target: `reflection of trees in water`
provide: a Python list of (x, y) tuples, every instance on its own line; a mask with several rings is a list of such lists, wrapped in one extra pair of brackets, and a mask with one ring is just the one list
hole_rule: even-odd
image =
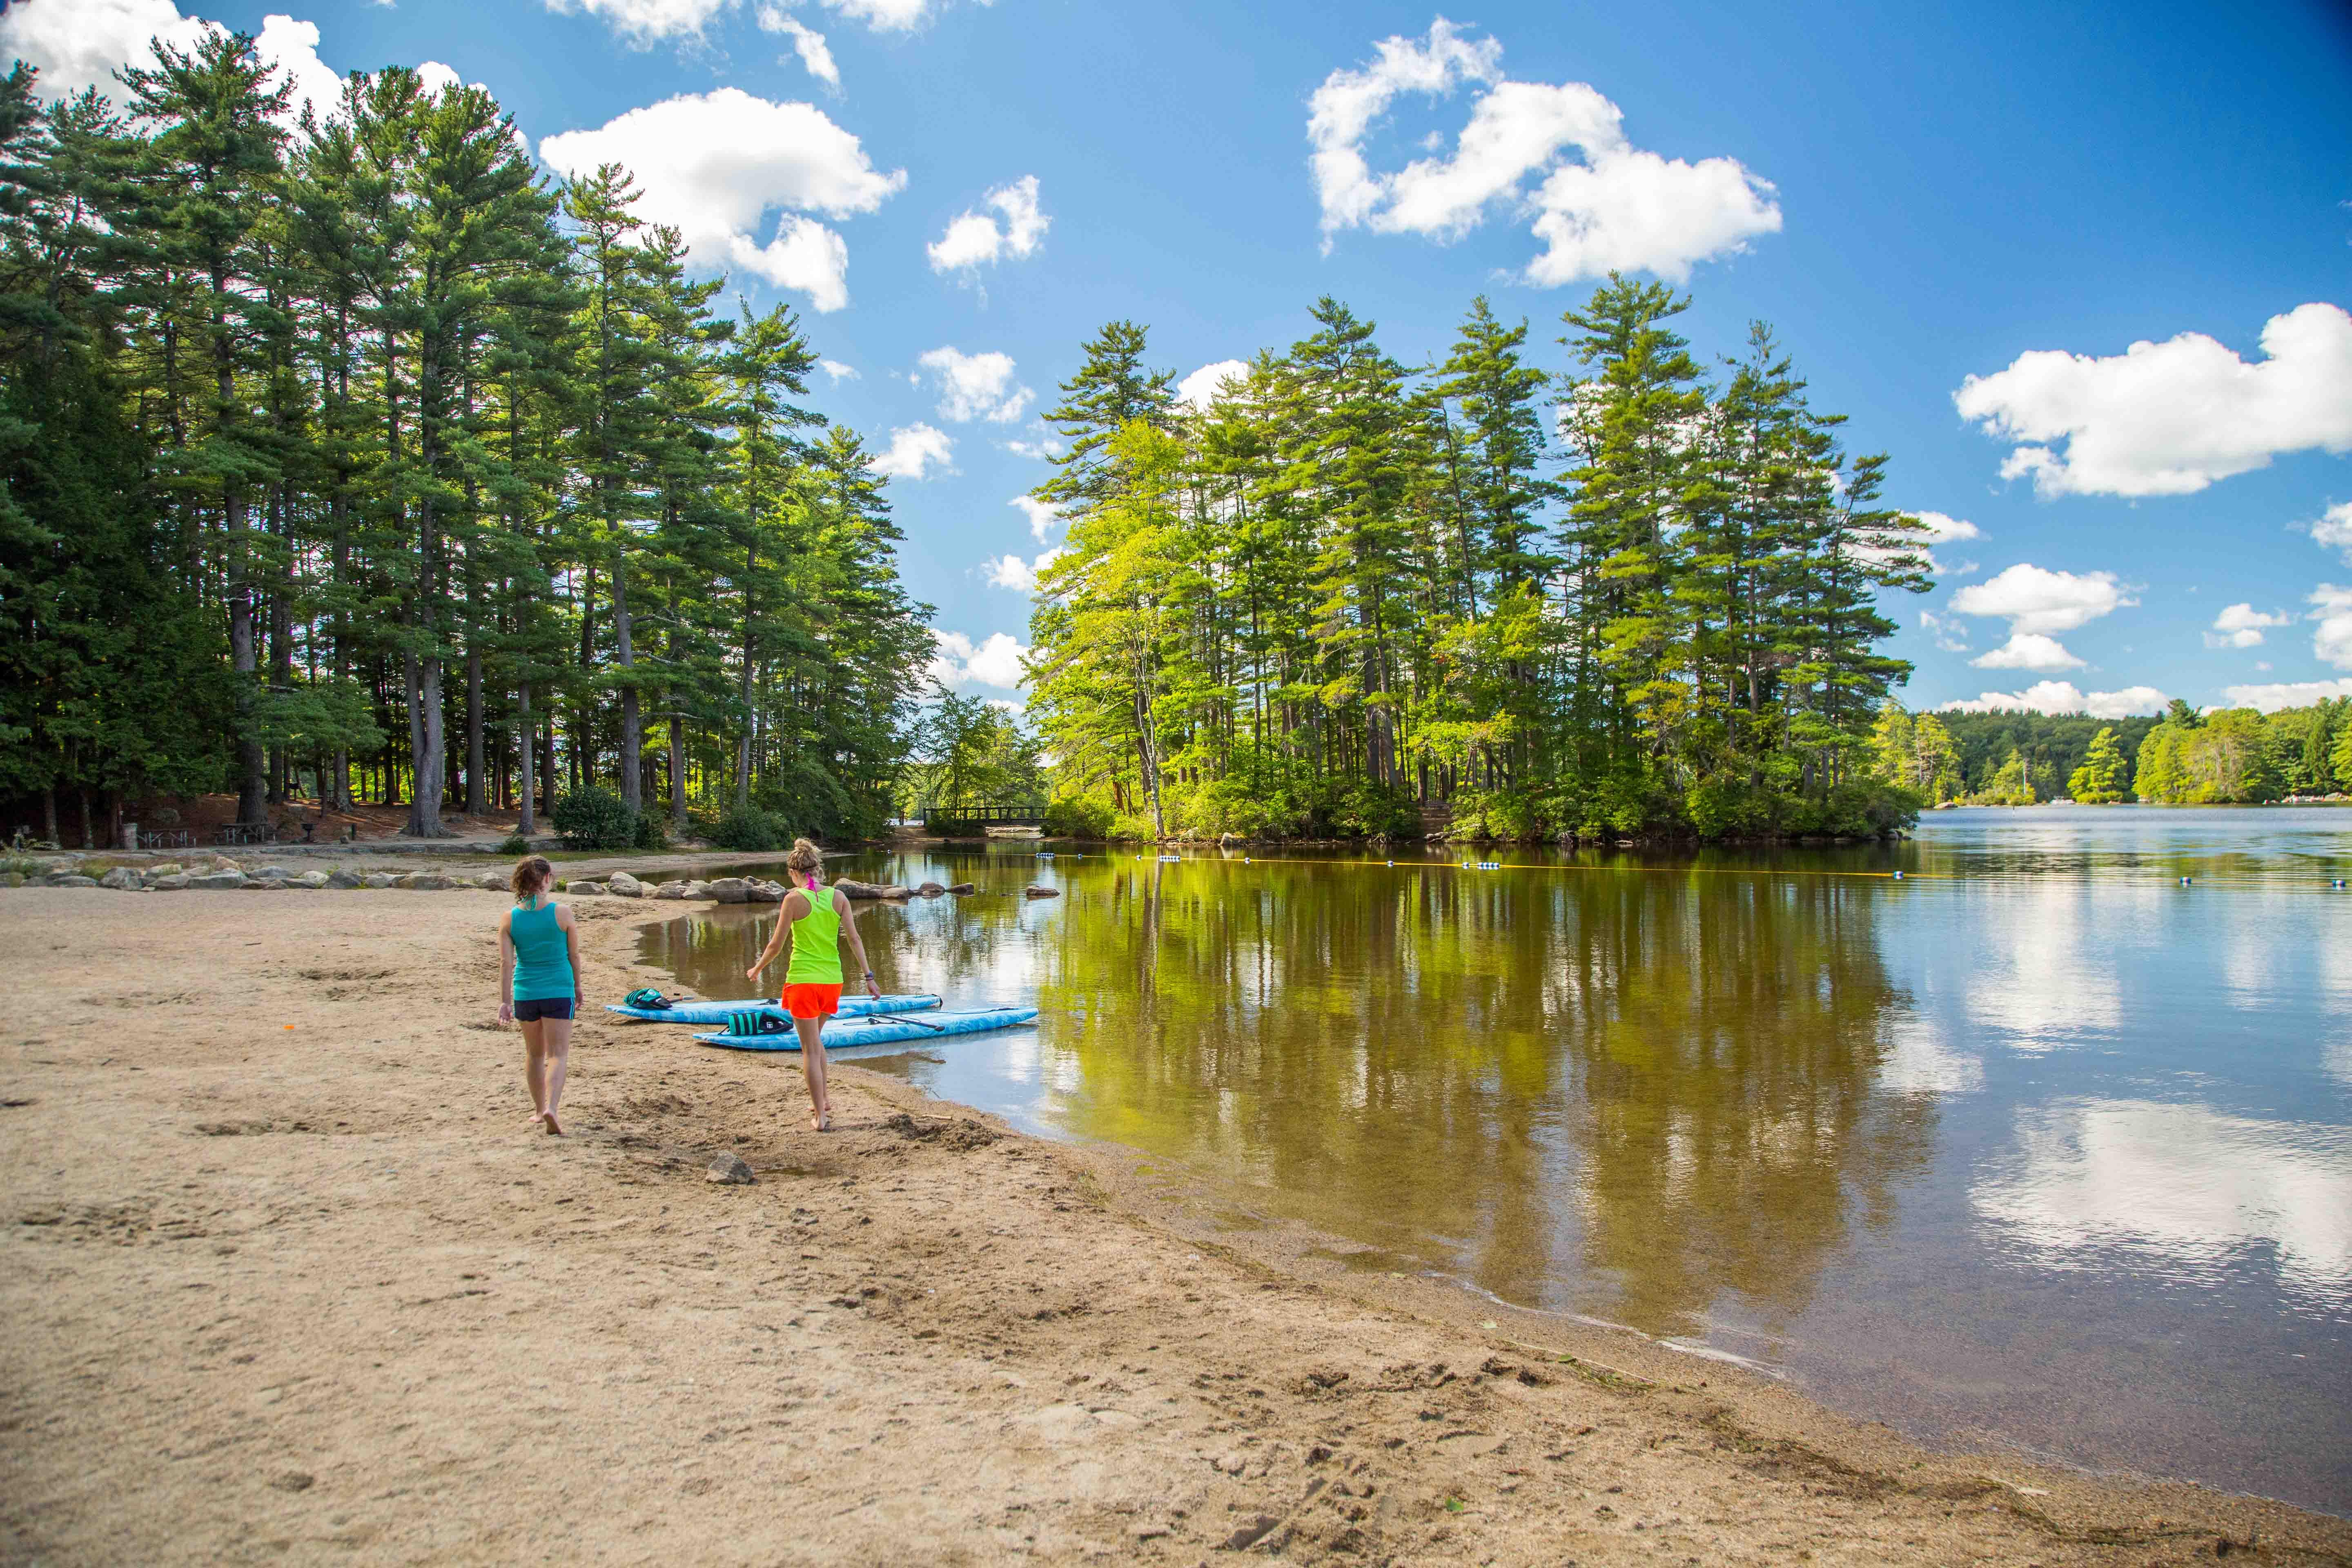
[(1651, 873), (1469, 877), (1344, 865), (1253, 867), (1244, 872), (1106, 866), (1080, 875), (1077, 904), (1047, 942), (1039, 976), (1046, 1047), (1076, 1055), (1084, 1089), (1063, 1111), (1072, 1130), (1233, 1172), (1274, 1189), (1297, 1217), (1388, 1248), (1446, 1260), (1507, 1300), (1540, 1301), (1559, 1272), (1598, 1277), (1607, 1297), (1577, 1303), (1661, 1331), (1685, 1329), (1727, 1288), (1793, 1313), (1855, 1216), (1884, 1222), (1895, 1179), (1926, 1162), (1934, 1115), (1927, 1101), (1873, 1093), (1892, 1010), (1906, 1001), (1887, 984), (1870, 930), (1874, 887)]

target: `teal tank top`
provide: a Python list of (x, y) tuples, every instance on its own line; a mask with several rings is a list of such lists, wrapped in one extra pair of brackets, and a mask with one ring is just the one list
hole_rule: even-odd
[(516, 957), (512, 987), (513, 1000), (547, 1000), (572, 998), (576, 994), (575, 979), (569, 958), (566, 936), (557, 921), (556, 907), (551, 902), (534, 910), (518, 906), (509, 912), (509, 933)]

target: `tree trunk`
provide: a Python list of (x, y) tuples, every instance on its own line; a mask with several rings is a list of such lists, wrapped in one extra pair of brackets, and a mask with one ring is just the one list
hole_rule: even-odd
[[(621, 693), (621, 753), (619, 772), (623, 800), (634, 813), (643, 811), (642, 727), (636, 689), (633, 684), (624, 684)], [(634, 666), (631, 616), (626, 596), (625, 556), (616, 559), (611, 583), (611, 597), (615, 641), (616, 664), (626, 681)]]
[(228, 540), (227, 566), (230, 648), (235, 684), (240, 783), (237, 821), (249, 826), (267, 820), (267, 758), (259, 735), (258, 698), (254, 678), (257, 672), (257, 629), (253, 593), (247, 564), (247, 523), (245, 499), (232, 490), (226, 502)]
[(484, 789), (485, 754), (485, 724), (482, 658), (478, 647), (467, 649), (467, 814), (478, 816), (488, 809)]
[(525, 681), (519, 688), (520, 742), (519, 749), (520, 777), (517, 796), (519, 806), (518, 833), (527, 837), (535, 830), (533, 791), (534, 780), (534, 736), (530, 700), (530, 685)]
[(684, 728), (682, 717), (673, 712), (668, 721), (668, 756), (671, 815), (673, 830), (683, 836), (688, 827), (688, 816), (685, 767)]

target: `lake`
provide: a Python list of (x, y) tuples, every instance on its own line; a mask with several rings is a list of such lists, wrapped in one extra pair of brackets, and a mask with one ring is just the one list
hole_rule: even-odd
[[(1187, 853), (1176, 862), (1119, 850), (1038, 859), (1029, 846), (844, 859), (861, 879), (978, 882), (982, 895), (867, 911), (861, 922), (886, 990), (940, 990), (953, 1006), (1024, 1001), (1044, 1009), (1038, 1027), (867, 1062), (1044, 1134), (1126, 1144), (1220, 1191), (1241, 1210), (1317, 1227), (1384, 1267), (1445, 1276), (1514, 1304), (1601, 1321), (1758, 1365), (1835, 1406), (1937, 1440), (2180, 1478), (2352, 1514), (2352, 809), (2048, 808), (1933, 812), (1904, 844), (1672, 856), (1485, 849), (1501, 869), (1463, 868), (1460, 857)], [(644, 955), (705, 995), (746, 995), (741, 971), (775, 917), (757, 907), (698, 911), (649, 931)], [(1032, 879), (1064, 896), (1025, 902)]]

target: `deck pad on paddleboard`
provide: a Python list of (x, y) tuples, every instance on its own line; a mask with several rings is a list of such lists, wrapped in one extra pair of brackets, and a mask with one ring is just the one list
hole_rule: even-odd
[[(872, 1015), (827, 1020), (821, 1039), (828, 1050), (886, 1043), (913, 1042), (1011, 1028), (1034, 1022), (1039, 1016), (1037, 1008), (1007, 1006), (967, 1011), (941, 1012), (924, 1019), (904, 1015)], [(694, 1035), (696, 1042), (718, 1047), (758, 1051), (798, 1051), (801, 1047), (795, 1029), (778, 1034), (746, 1036), (712, 1032)]]
[[(666, 1009), (639, 1008), (623, 1005), (606, 1005), (604, 1010), (643, 1021), (698, 1025), (707, 1027), (727, 1025), (730, 1012), (751, 1010), (775, 1013), (780, 1016), (787, 1016), (781, 1000), (774, 998), (727, 1000), (696, 999), (677, 1000)], [(861, 995), (843, 995), (838, 1005), (839, 1016), (857, 1016), (877, 1014), (902, 1014), (942, 1007), (943, 998), (935, 994), (887, 994), (878, 999)]]

